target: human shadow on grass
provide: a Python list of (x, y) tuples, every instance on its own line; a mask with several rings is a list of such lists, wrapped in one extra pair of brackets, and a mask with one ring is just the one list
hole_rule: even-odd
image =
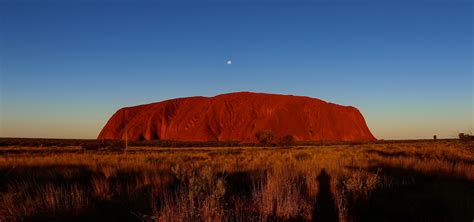
[(316, 201), (313, 210), (313, 221), (338, 222), (338, 213), (335, 204), (334, 198), (331, 191), (330, 186), (330, 179), (331, 181), (330, 175), (323, 168), (317, 178), (318, 184), (318, 192), (316, 196)]

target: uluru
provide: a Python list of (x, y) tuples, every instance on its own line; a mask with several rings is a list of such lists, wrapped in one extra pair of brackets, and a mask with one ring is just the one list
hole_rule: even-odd
[(357, 108), (350, 106), (342, 106), (311, 97), (247, 92), (238, 92), (218, 95), (213, 97), (192, 97), (172, 99), (160, 102), (123, 108), (119, 109), (108, 121), (100, 133), (98, 139), (120, 140), (126, 137), (130, 140), (165, 140), (188, 141), (231, 141), (256, 142), (255, 133), (261, 130), (272, 131), (277, 139), (290, 134), (297, 141), (371, 141), (375, 140), (367, 125), (363, 116)]

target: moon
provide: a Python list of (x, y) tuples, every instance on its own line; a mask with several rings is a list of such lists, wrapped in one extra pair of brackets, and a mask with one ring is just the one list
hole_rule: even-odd
[(227, 60), (227, 62), (225, 62), (229, 65), (230, 65), (232, 64), (232, 60)]

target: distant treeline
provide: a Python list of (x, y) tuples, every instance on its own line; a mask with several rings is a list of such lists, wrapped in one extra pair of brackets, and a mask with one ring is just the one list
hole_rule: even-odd
[[(49, 147), (54, 146), (58, 147), (81, 146), (89, 147), (98, 146), (108, 146), (114, 144), (121, 143), (125, 143), (124, 141), (110, 140), (82, 139), (53, 139), (31, 138), (0, 138), (0, 146), (12, 146), (35, 147)], [(245, 145), (239, 142), (231, 141), (222, 141), (192, 142), (180, 141), (158, 140), (153, 140), (151, 141), (128, 141), (128, 146), (136, 146), (159, 147), (211, 147), (215, 146), (220, 147), (240, 146)], [(244, 144), (247, 145), (253, 145), (251, 144)]]
[[(5, 146), (39, 147), (61, 147), (80, 146), (91, 149), (96, 149), (113, 146), (123, 146), (125, 145), (124, 141), (105, 140), (85, 139), (53, 139), (31, 138), (0, 138), (0, 147)], [(208, 141), (204, 142), (186, 141), (156, 140), (149, 141), (128, 141), (128, 146), (160, 147), (225, 147), (256, 146), (260, 146), (275, 147), (283, 145), (278, 143), (267, 144), (263, 145), (259, 143), (244, 143), (236, 141)], [(286, 146), (310, 146), (333, 145), (355, 145), (360, 144), (401, 143), (410, 142), (431, 141), (433, 140), (379, 140), (375, 141), (327, 141), (294, 141), (289, 144), (283, 144)], [(455, 139), (446, 139), (445, 141)]]

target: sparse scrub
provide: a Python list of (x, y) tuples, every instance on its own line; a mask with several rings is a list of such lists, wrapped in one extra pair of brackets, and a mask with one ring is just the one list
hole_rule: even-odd
[(126, 142), (124, 141), (114, 141), (108, 145), (107, 148), (108, 150), (112, 151), (121, 152), (125, 151), (127, 147), (126, 146)]
[(289, 147), (295, 144), (295, 140), (293, 136), (291, 135), (286, 135), (282, 137), (281, 137), (278, 143), (278, 145), (282, 146), (283, 147)]
[(81, 147), (83, 150), (90, 151), (98, 151), (100, 149), (106, 148), (107, 145), (106, 144), (104, 141), (99, 141), (95, 142), (91, 142), (82, 144)]
[(474, 136), (469, 134), (463, 133), (459, 133), (458, 138), (459, 136), (459, 140), (464, 141), (470, 141), (474, 140)]
[[(128, 221), (273, 221), (289, 220), (308, 221), (314, 220), (327, 221), (337, 219), (341, 221), (385, 221), (403, 214), (403, 220), (438, 220), (459, 221), (470, 220), (474, 207), (471, 203), (474, 198), (474, 150), (466, 148), (466, 143), (439, 140), (435, 143), (421, 142), (362, 144), (300, 147), (284, 149), (268, 149), (255, 147), (165, 148), (133, 147), (126, 153), (101, 148), (96, 151), (83, 150), (80, 143), (75, 147), (2, 147), (0, 159), (0, 221), (95, 221), (99, 220)], [(446, 211), (440, 211), (438, 206), (443, 206)]]
[(272, 131), (268, 130), (260, 130), (256, 132), (255, 136), (258, 141), (260, 145), (266, 146), (270, 145), (273, 141), (274, 137), (274, 133)]

